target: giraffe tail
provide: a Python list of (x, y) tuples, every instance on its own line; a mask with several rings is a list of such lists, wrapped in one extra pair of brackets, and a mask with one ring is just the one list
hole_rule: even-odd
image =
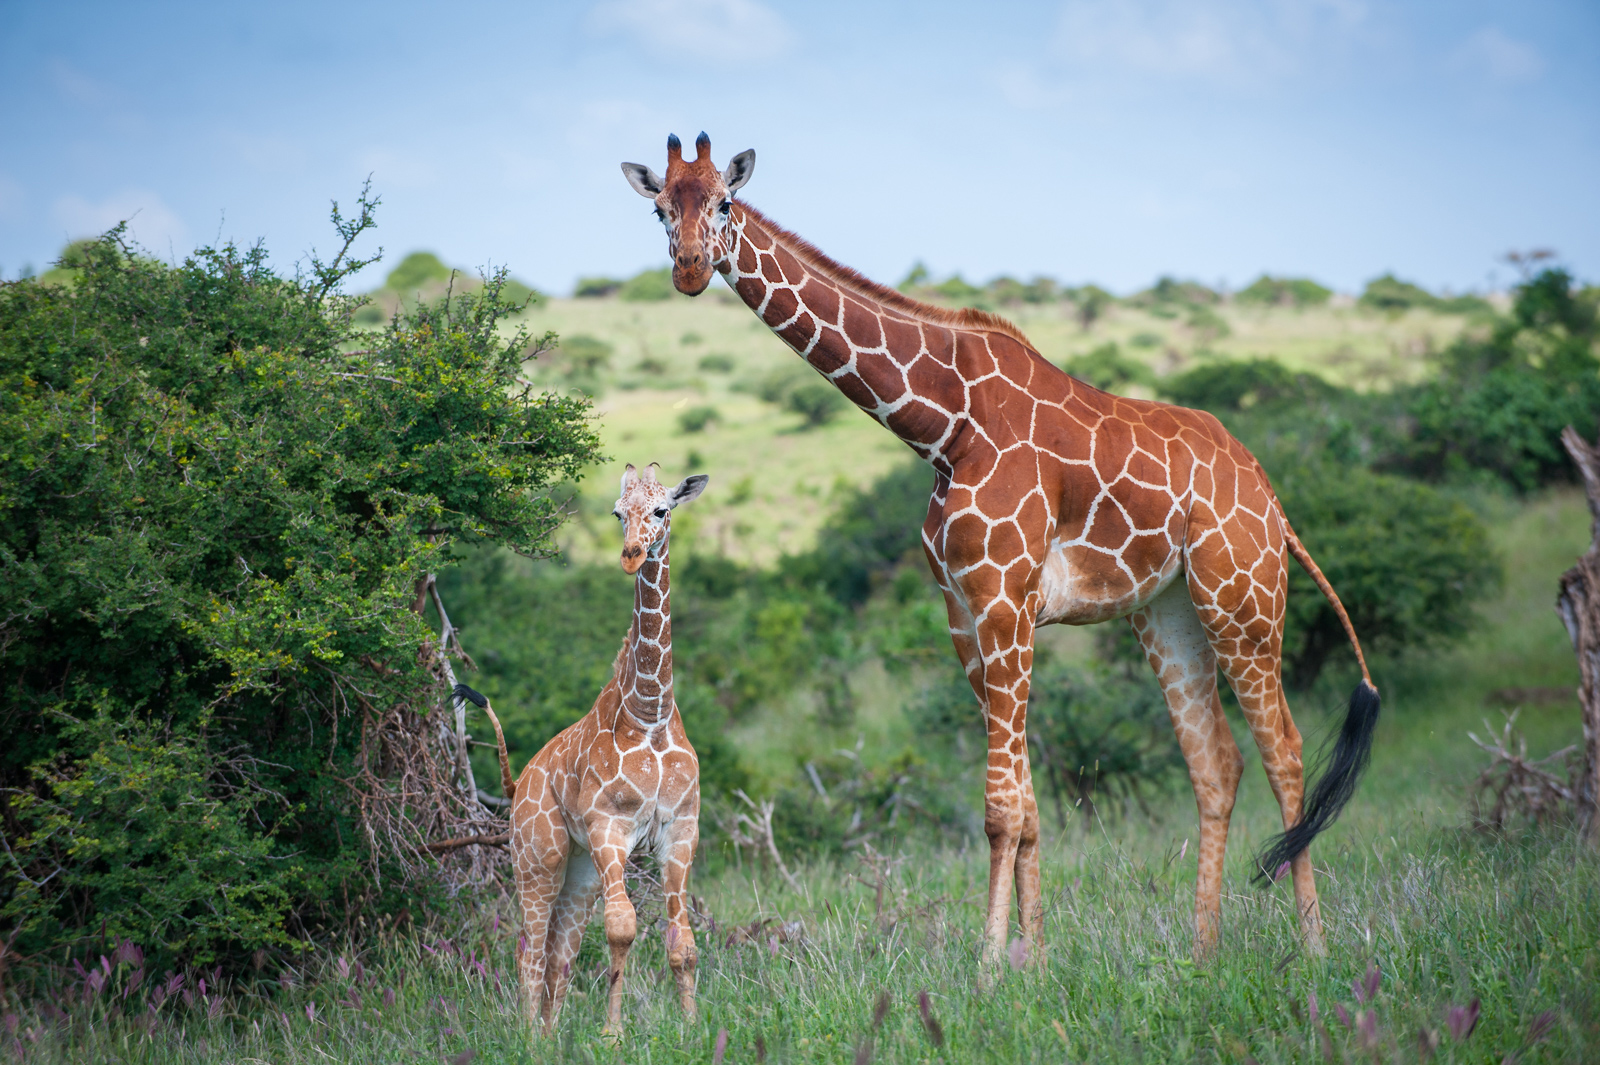
[(1304, 802), (1300, 819), (1282, 834), (1273, 838), (1258, 858), (1257, 882), (1276, 880), (1281, 868), (1306, 850), (1314, 838), (1333, 823), (1352, 796), (1368, 761), (1380, 710), (1380, 695), (1372, 682), (1356, 633), (1338, 596), (1283, 515), (1279, 504), (1279, 514), (1289, 551), (1315, 581), (1341, 621), (1359, 663), (1363, 678), (1352, 694), (1342, 727), (1318, 780)]
[(515, 799), (515, 781), (510, 770), (508, 751), (501, 725), (487, 697), (464, 684), (457, 684), (453, 694), (458, 698), (464, 699), (483, 709), (491, 722), (496, 733), (498, 754), (501, 772), (503, 790), (507, 799)]

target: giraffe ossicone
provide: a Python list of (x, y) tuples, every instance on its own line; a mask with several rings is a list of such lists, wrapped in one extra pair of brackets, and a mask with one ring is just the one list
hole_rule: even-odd
[[(1289, 860), (1303, 936), (1312, 953), (1325, 949), (1308, 845), (1346, 802), (1369, 753), (1379, 705), (1353, 628), (1332, 588), (1290, 527), (1267, 476), (1251, 454), (1208, 413), (1108, 394), (1075, 379), (1043, 358), (1016, 326), (994, 314), (934, 307), (867, 279), (733, 197), (754, 171), (754, 153), (745, 151), (719, 172), (702, 133), (694, 161), (684, 161), (677, 137), (669, 139), (666, 178), (637, 163), (621, 167), (633, 189), (651, 200), (667, 232), (675, 286), (690, 296), (703, 291), (716, 271), (782, 341), (936, 470), (936, 483), (922, 531), (925, 552), (945, 599), (953, 642), (985, 716), (988, 746), (984, 821), (992, 852), (982, 972), (1003, 969), (1014, 889), (1027, 959), (1042, 957), (1038, 813), (1027, 755), (1026, 716), (1036, 626), (1128, 618), (1160, 683), (1190, 774), (1200, 815), (1195, 953), (1204, 957), (1218, 942), (1223, 851), (1244, 760), (1224, 719), (1215, 676), (1219, 668), (1236, 694), (1263, 760), (1286, 829), (1264, 856), (1269, 872)], [(1307, 800), (1299, 737), (1280, 678), (1283, 626), (1290, 555), (1311, 574), (1343, 624), (1363, 673), (1328, 769)]]
[(622, 568), (635, 578), (633, 621), (613, 666), (613, 675), (586, 716), (550, 740), (513, 781), (501, 726), (488, 702), (474, 692), (463, 693), (488, 712), (496, 734), (504, 790), (512, 800), (510, 844), (524, 926), (518, 963), (523, 1008), (530, 1028), (553, 1030), (569, 985), (572, 963), (598, 897), (604, 900), (605, 932), (611, 954), (607, 1030), (620, 1033), (626, 960), (637, 933), (636, 915), (625, 890), (627, 859), (638, 850), (650, 851), (660, 864), (667, 922), (666, 951), (684, 1011), (694, 1017), (697, 953), (686, 902), (686, 883), (698, 842), (698, 760), (685, 732), (673, 695), (669, 565), (670, 516), (674, 508), (699, 496), (709, 478), (694, 474), (672, 488), (660, 483), (653, 463), (640, 472), (630, 464), (623, 475), (620, 496), (613, 511), (623, 526)]

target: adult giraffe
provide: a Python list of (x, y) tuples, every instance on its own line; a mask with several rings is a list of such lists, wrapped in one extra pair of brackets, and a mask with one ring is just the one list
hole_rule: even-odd
[[(993, 973), (1006, 947), (1013, 885), (1028, 956), (1038, 958), (1042, 930), (1038, 814), (1027, 755), (1025, 724), (1036, 625), (1129, 618), (1160, 684), (1191, 776), (1200, 816), (1195, 953), (1204, 957), (1218, 942), (1223, 855), (1243, 759), (1225, 721), (1215, 678), (1219, 666), (1239, 699), (1286, 826), (1259, 862), (1273, 876), (1288, 861), (1307, 949), (1325, 951), (1308, 843), (1338, 815), (1366, 762), (1380, 705), (1354, 631), (1336, 594), (1291, 529), (1263, 469), (1208, 413), (1110, 395), (1076, 380), (1042, 358), (1015, 326), (983, 311), (938, 309), (868, 280), (732, 197), (753, 172), (754, 151), (739, 153), (722, 173), (711, 163), (709, 138), (701, 132), (694, 161), (685, 162), (678, 137), (669, 137), (666, 179), (641, 164), (621, 164), (630, 185), (651, 201), (668, 234), (675, 288), (691, 296), (702, 293), (717, 270), (776, 335), (934, 468), (937, 480), (923, 529), (923, 545), (946, 602), (953, 642), (985, 714), (988, 744), (984, 819), (992, 854), (982, 972)], [(1362, 671), (1332, 758), (1305, 806), (1300, 735), (1292, 720), (1280, 677), (1288, 553), (1312, 575), (1345, 626)]]

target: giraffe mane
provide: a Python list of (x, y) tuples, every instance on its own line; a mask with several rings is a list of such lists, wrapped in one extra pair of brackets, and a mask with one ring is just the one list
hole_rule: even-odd
[(855, 270), (832, 259), (803, 237), (777, 224), (747, 202), (740, 201), (739, 206), (808, 267), (857, 295), (925, 323), (970, 331), (1003, 333), (1031, 350), (1038, 351), (1016, 324), (996, 314), (971, 308), (945, 308), (914, 299), (897, 290), (872, 280)]

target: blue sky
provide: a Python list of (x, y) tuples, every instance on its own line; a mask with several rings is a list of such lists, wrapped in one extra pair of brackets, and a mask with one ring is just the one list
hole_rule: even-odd
[(666, 261), (662, 232), (617, 169), (623, 159), (663, 168), (665, 135), (709, 132), (717, 161), (753, 146), (759, 163), (743, 196), (843, 261), (893, 283), (916, 261), (973, 279), (1041, 273), (1131, 292), (1165, 273), (1241, 287), (1263, 271), (1309, 275), (1348, 292), (1388, 269), (1435, 288), (1483, 288), (1515, 277), (1497, 258), (1509, 249), (1554, 248), (1579, 276), (1600, 280), (1600, 3), (1200, 1), (1020, 4), (610, 0), (590, 4), (96, 3), (0, 3), (0, 274), (46, 265), (64, 243), (130, 216), (140, 241), (163, 257), (221, 237), (265, 242), (282, 267), (329, 245), (328, 200), (350, 201), (369, 172), (384, 201), (377, 236), (390, 266), (406, 251), (429, 247), (454, 265), (506, 264), (534, 285), (564, 293), (579, 275), (628, 273)]

